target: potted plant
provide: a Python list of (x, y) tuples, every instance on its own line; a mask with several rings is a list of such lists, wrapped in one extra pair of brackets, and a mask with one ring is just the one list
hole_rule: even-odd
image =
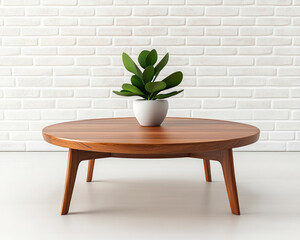
[(138, 61), (143, 70), (142, 72), (140, 69), (130, 57), (125, 52), (122, 55), (123, 64), (128, 71), (134, 74), (131, 78), (131, 84), (126, 83), (122, 85), (122, 91), (112, 91), (116, 94), (122, 96), (138, 96), (143, 99), (138, 99), (133, 102), (133, 107), (134, 113), (141, 126), (159, 126), (166, 117), (168, 109), (168, 102), (166, 98), (176, 95), (182, 92), (184, 90), (161, 93), (163, 91), (177, 86), (181, 83), (183, 76), (182, 72), (178, 71), (171, 74), (162, 80), (160, 81), (156, 81), (159, 74), (168, 62), (169, 56), (168, 52), (157, 65), (156, 63), (158, 58), (156, 50), (154, 49), (150, 51), (144, 50), (138, 55)]

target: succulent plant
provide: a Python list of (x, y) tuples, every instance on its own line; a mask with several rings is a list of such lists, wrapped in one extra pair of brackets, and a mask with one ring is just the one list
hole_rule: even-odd
[(170, 97), (179, 94), (184, 90), (170, 92), (166, 93), (160, 93), (163, 91), (174, 87), (179, 85), (183, 78), (182, 72), (178, 71), (171, 74), (165, 78), (161, 81), (156, 81), (157, 78), (162, 69), (168, 64), (169, 54), (167, 53), (156, 66), (154, 66), (158, 58), (157, 52), (154, 48), (152, 51), (144, 50), (140, 53), (138, 57), (138, 61), (143, 70), (142, 72), (140, 69), (130, 57), (125, 53), (122, 54), (123, 63), (126, 69), (130, 72), (134, 74), (131, 78), (131, 84), (126, 83), (122, 85), (122, 91), (112, 91), (116, 94), (122, 96), (139, 96), (147, 100), (151, 100), (162, 99)]

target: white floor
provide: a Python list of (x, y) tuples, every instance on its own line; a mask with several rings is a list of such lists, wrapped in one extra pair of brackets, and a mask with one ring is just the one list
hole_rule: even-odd
[(205, 183), (202, 161), (194, 159), (148, 160), (109, 159), (96, 161), (93, 183), (85, 183), (87, 162), (81, 163), (74, 191), (69, 215), (60, 216), (60, 211), (66, 167), (66, 153), (51, 152), (53, 153), (0, 153), (0, 240), (35, 240), (86, 239), (84, 240), (102, 239), (106, 240), (117, 239), (143, 240), (188, 239), (249, 239), (253, 240), (300, 239), (300, 153), (253, 153), (239, 152), (234, 154), (239, 195), (242, 215), (236, 216), (231, 214), (222, 175), (221, 168), (217, 162), (212, 163), (213, 183)]

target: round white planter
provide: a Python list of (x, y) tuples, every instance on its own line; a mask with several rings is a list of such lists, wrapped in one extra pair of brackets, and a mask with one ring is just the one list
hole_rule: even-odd
[(164, 120), (167, 114), (168, 110), (168, 101), (166, 100), (149, 100), (137, 99), (139, 100), (134, 100), (133, 104), (133, 108), (135, 116), (141, 126), (159, 126)]

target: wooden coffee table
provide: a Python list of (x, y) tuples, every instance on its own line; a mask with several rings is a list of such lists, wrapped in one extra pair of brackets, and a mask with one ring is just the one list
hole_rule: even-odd
[(239, 215), (240, 213), (233, 161), (232, 148), (244, 146), (256, 142), (259, 137), (260, 130), (254, 126), (233, 122), (216, 120), (189, 118), (166, 118), (161, 127), (143, 127), (138, 124), (135, 118), (113, 118), (111, 119), (99, 119), (75, 121), (57, 124), (49, 126), (43, 129), (43, 137), (49, 143), (63, 147), (69, 148), (68, 166), (66, 178), (65, 190), (61, 214), (64, 215), (68, 213), (79, 163), (84, 160), (89, 160), (87, 178), (87, 182), (92, 181), (95, 159), (100, 158), (112, 157), (125, 158), (169, 158), (186, 157), (199, 158), (203, 159), (206, 181), (211, 182), (210, 160), (215, 160), (221, 163), (228, 195), (230, 205), (232, 213)]

